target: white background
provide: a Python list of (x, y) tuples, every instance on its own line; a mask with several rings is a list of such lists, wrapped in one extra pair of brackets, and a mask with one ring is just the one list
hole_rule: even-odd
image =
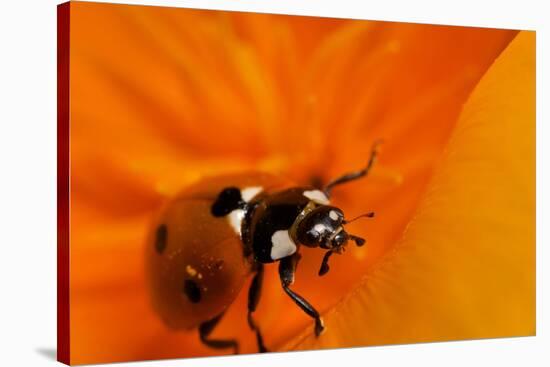
[[(56, 327), (56, 53), (56, 0), (10, 0), (0, 4), (0, 127), (0, 273), (0, 366), (32, 366), (55, 365)], [(548, 192), (550, 188), (547, 169), (549, 138), (548, 103), (549, 27), (550, 17), (544, 0), (476, 0), (383, 0), (375, 1), (319, 0), (163, 1), (146, 0), (125, 3), (181, 6), (220, 9), (431, 23), (529, 29), (537, 29), (537, 337), (381, 347), (328, 351), (195, 359), (119, 364), (123, 366), (273, 366), (307, 364), (313, 367), (335, 365), (347, 366), (402, 365), (406, 366), (549, 365), (550, 359), (545, 349), (550, 348), (547, 287), (548, 283), (548, 226)]]

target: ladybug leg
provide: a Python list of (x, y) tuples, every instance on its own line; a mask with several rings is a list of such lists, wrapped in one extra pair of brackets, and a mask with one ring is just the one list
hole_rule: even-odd
[(317, 337), (324, 331), (324, 324), (317, 310), (305, 299), (301, 296), (290, 289), (289, 287), (294, 281), (295, 274), (297, 263), (301, 256), (297, 253), (281, 259), (279, 266), (279, 274), (283, 289), (290, 297), (306, 314), (315, 319), (315, 334)]
[(208, 338), (213, 330), (217, 325), (225, 313), (221, 313), (221, 314), (208, 321), (202, 323), (199, 327), (199, 334), (201, 342), (206, 345), (215, 349), (219, 349), (234, 348), (234, 354), (239, 354), (239, 345), (237, 341), (233, 339), (226, 340), (212, 339)]
[(248, 296), (248, 323), (251, 329), (255, 331), (258, 347), (260, 353), (268, 352), (264, 344), (262, 336), (260, 330), (258, 326), (255, 322), (253, 318), (252, 314), (256, 309), (260, 299), (263, 280), (264, 268), (262, 263), (258, 263), (255, 275), (250, 286)]
[(361, 178), (367, 175), (374, 164), (378, 153), (378, 146), (381, 144), (382, 140), (377, 140), (373, 145), (368, 163), (364, 169), (357, 171), (348, 173), (341, 176), (333, 180), (326, 185), (323, 190), (327, 197), (330, 197), (330, 193), (333, 187), (351, 181)]

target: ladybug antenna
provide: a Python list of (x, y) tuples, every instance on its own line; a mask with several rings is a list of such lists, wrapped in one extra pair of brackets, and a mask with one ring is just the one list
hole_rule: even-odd
[(369, 212), (360, 215), (350, 220), (345, 220), (341, 223), (346, 224), (348, 224), (353, 222), (361, 218), (372, 218), (376, 215), (375, 214), (374, 212)]
[(366, 240), (360, 237), (349, 234), (348, 237), (350, 239), (354, 241), (355, 241), (356, 245), (359, 247), (363, 246), (365, 244)]

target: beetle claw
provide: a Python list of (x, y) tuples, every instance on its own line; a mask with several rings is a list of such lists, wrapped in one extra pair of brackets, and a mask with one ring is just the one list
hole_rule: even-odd
[(324, 332), (325, 328), (323, 320), (321, 318), (317, 318), (315, 324), (315, 336), (318, 337)]
[(330, 269), (327, 263), (322, 263), (322, 264), (318, 273), (319, 276), (322, 276), (326, 274), (329, 270)]

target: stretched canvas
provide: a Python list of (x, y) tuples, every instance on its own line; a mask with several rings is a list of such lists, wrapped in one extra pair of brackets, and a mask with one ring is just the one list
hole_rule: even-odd
[(68, 364), (81, 364), (335, 348), (535, 335), (535, 32), (528, 31), (147, 6), (70, 2), (58, 6), (58, 360)]

